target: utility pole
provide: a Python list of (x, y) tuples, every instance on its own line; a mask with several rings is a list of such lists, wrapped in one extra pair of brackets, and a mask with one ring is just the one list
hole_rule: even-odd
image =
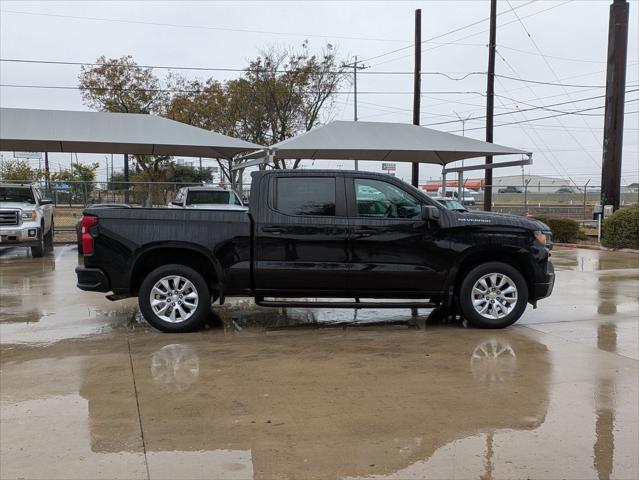
[[(420, 126), (420, 111), (421, 89), (421, 9), (415, 9), (415, 40), (414, 63), (414, 85), (413, 108), (413, 125)], [(412, 185), (417, 188), (419, 187), (419, 162), (413, 162), (412, 165), (412, 176), (411, 174)]]
[[(353, 68), (353, 77), (354, 99), (354, 121), (358, 121), (357, 102), (357, 71), (362, 70), (368, 68), (367, 66), (363, 65), (358, 65), (358, 57), (355, 55), (353, 64), (342, 64), (342, 68)], [(358, 160), (354, 160), (354, 164), (355, 170), (358, 170)]]
[(601, 205), (612, 205), (614, 210), (619, 209), (620, 201), (624, 113), (627, 49), (628, 35), (629, 3), (625, 0), (614, 0), (610, 7), (608, 47), (606, 91), (603, 150), (601, 182)]
[(199, 157), (199, 171), (201, 175), (202, 172), (202, 157)]
[[(491, 0), (489, 35), (489, 55), (488, 64), (487, 87), (486, 118), (486, 142), (493, 143), (493, 137), (494, 94), (495, 57), (496, 51), (496, 0)], [(493, 173), (491, 168), (485, 169), (484, 202), (484, 211), (491, 211), (492, 207), (492, 193)], [(486, 156), (485, 161), (486, 165), (492, 164), (493, 160), (492, 156)]]

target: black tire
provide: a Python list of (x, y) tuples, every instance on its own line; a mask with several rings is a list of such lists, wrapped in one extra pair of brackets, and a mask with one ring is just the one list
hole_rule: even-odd
[[(493, 329), (504, 328), (516, 322), (525, 311), (528, 299), (528, 288), (525, 280), (519, 271), (510, 265), (499, 262), (487, 262), (474, 268), (467, 273), (461, 284), (458, 294), (458, 301), (460, 309), (464, 318), (468, 320), (472, 326)], [(497, 318), (489, 318), (479, 313), (473, 305), (473, 296), (472, 292), (475, 284), (478, 281), (485, 275), (494, 273), (505, 275), (513, 281), (517, 290), (517, 299), (514, 307), (507, 315)]]
[(54, 241), (54, 228), (53, 217), (52, 220), (49, 232), (45, 235), (44, 242), (45, 246), (48, 250), (52, 250), (53, 249)]
[[(138, 297), (140, 310), (149, 324), (161, 331), (169, 333), (179, 333), (195, 331), (203, 327), (209, 317), (211, 311), (210, 307), (211, 299), (209, 288), (202, 275), (193, 269), (184, 265), (176, 264), (169, 264), (157, 268), (148, 274), (140, 286)], [(156, 283), (167, 276), (179, 276), (191, 282), (198, 297), (197, 305), (189, 316), (183, 320), (174, 322), (166, 321), (156, 314), (151, 305), (151, 292)]]
[(30, 247), (30, 251), (33, 258), (38, 258), (43, 257), (45, 250), (45, 249), (44, 229), (42, 225), (40, 232), (39, 239), (38, 238), (39, 245)]

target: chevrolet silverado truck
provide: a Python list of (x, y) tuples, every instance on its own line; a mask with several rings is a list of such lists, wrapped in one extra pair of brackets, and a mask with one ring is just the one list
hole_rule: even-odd
[(84, 261), (76, 270), (78, 288), (89, 291), (112, 292), (111, 300), (137, 295), (141, 311), (149, 323), (164, 332), (184, 332), (200, 328), (210, 315), (213, 303), (234, 296), (252, 296), (258, 305), (347, 308), (436, 308), (464, 316), (474, 327), (503, 328), (518, 320), (529, 303), (536, 307), (537, 301), (552, 294), (555, 273), (550, 259), (551, 230), (541, 221), (493, 213), (449, 210), (415, 188), (389, 175), (354, 171), (274, 170), (253, 172), (249, 212), (190, 209), (85, 209), (82, 230)]
[(46, 249), (53, 247), (54, 227), (53, 205), (51, 200), (43, 198), (41, 191), (37, 186), (25, 184), (0, 183), (0, 246), (21, 246), (30, 248), (32, 257), (42, 257)]

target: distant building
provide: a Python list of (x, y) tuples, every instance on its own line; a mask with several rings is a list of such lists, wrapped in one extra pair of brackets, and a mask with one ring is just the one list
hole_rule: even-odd
[[(510, 186), (514, 186), (522, 188), (528, 180), (528, 188), (530, 192), (550, 193), (554, 193), (561, 188), (570, 188), (576, 190), (569, 180), (555, 177), (535, 175), (512, 175), (508, 176), (493, 177), (493, 190)], [(483, 191), (484, 183), (484, 178), (470, 178), (464, 181), (465, 188), (479, 191)], [(427, 191), (437, 191), (441, 186), (441, 181), (433, 181), (425, 183), (421, 188)], [(457, 180), (450, 180), (446, 182), (447, 188), (457, 188)]]

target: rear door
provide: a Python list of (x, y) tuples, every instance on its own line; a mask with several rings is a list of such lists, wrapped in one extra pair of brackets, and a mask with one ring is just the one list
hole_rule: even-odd
[(270, 175), (262, 181), (269, 182), (265, 205), (260, 206), (260, 217), (255, 229), (256, 244), (255, 249), (255, 288), (258, 293), (279, 295), (290, 294), (341, 294), (346, 287), (348, 268), (348, 245), (349, 225), (346, 210), (344, 178), (334, 174), (311, 174), (306, 175), (294, 174)]
[(444, 284), (447, 258), (447, 244), (439, 238), (441, 230), (438, 224), (421, 220), (421, 208), (424, 201), (398, 185), (381, 179), (355, 177), (346, 178), (349, 213), (351, 217), (351, 237), (349, 243), (352, 256), (351, 272), (349, 278), (350, 290), (377, 297), (406, 295), (411, 296), (439, 292)]

